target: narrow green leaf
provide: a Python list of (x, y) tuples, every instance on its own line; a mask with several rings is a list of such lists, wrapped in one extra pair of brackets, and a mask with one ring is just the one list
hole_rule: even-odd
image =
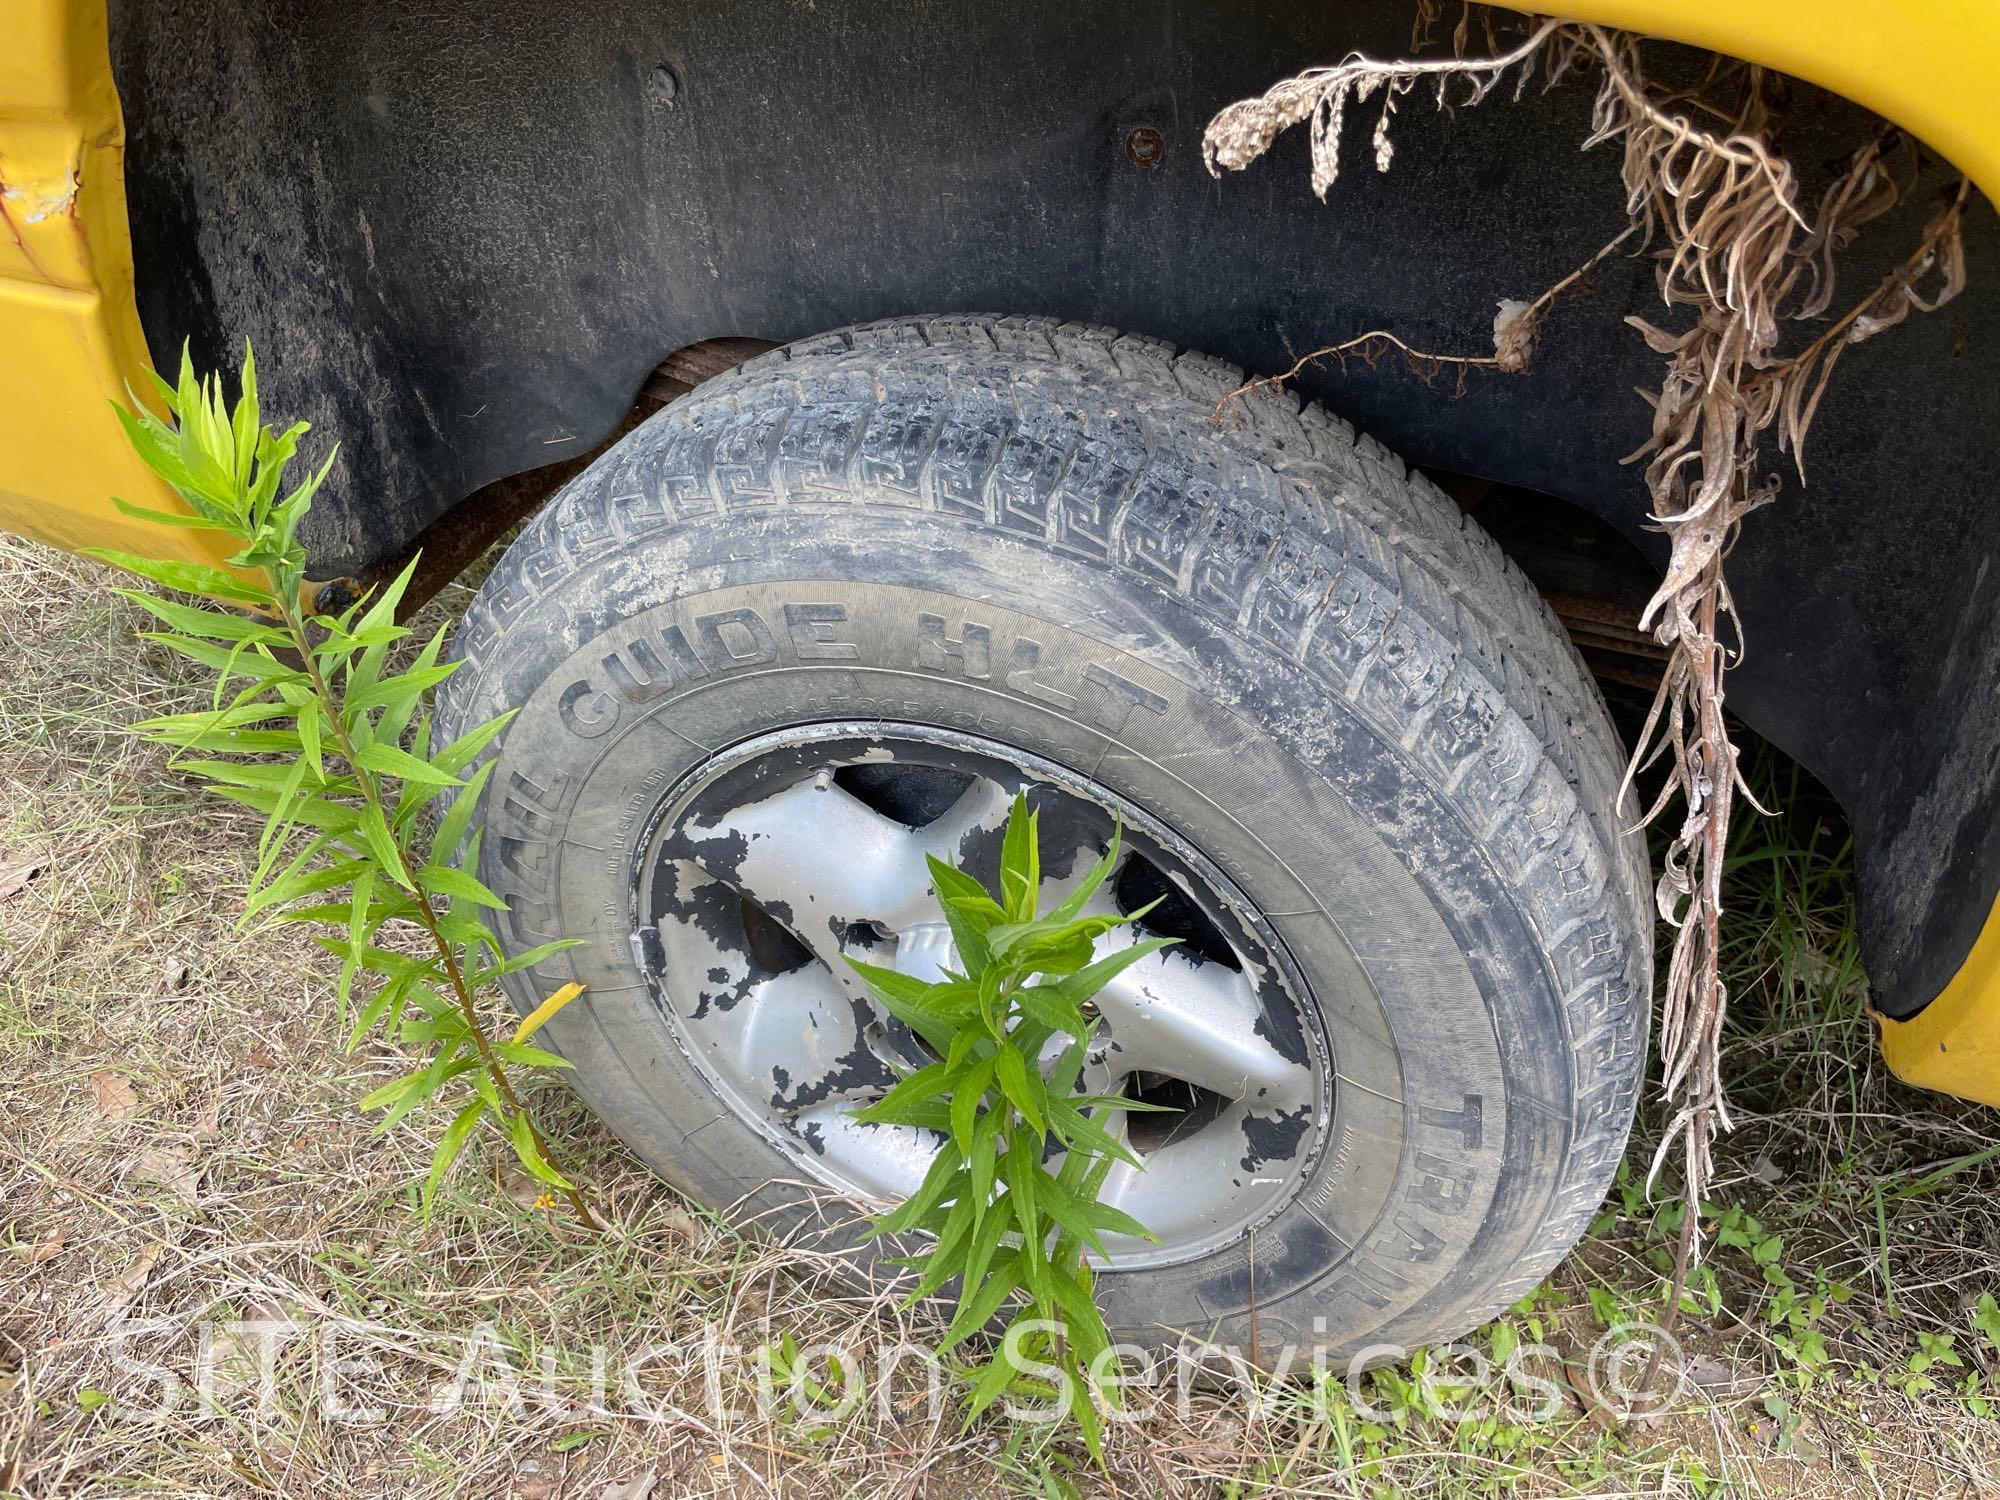
[(422, 1191), (421, 1213), (425, 1221), (429, 1219), (436, 1189), (459, 1155), (475, 1127), (489, 1106), (483, 1098), (476, 1098), (456, 1115), (443, 1133), (435, 1149)]
[(1001, 885), (1007, 917), (1016, 922), (1033, 920), (1039, 883), (1038, 815), (1031, 812), (1025, 794), (1017, 791), (1004, 832), (1001, 867)]
[(1106, 1132), (1099, 1124), (1060, 1096), (1051, 1095), (1048, 1102), (1050, 1129), (1074, 1148), (1079, 1147), (1094, 1154), (1110, 1157), (1137, 1167), (1143, 1165), (1129, 1148)]
[(364, 1112), (387, 1107), (426, 1079), (429, 1070), (425, 1068), (394, 1080), (365, 1094), (356, 1107)]
[(1159, 1238), (1134, 1217), (1112, 1206), (1079, 1198), (1076, 1203), (1079, 1217), (1096, 1229), (1122, 1234), (1134, 1238), (1157, 1243)]
[(932, 984), (920, 978), (873, 964), (846, 954), (847, 962), (878, 996), (914, 1007), (923, 1007), (933, 988)]
[(241, 535), (240, 531), (229, 523), (195, 513), (174, 513), (137, 505), (112, 496), (112, 503), (121, 513), (153, 525), (184, 529), (218, 531)]
[(268, 590), (221, 569), (202, 564), (145, 558), (113, 549), (85, 548), (83, 554), (184, 593), (268, 606), (273, 600)]
[(927, 860), (933, 886), (939, 898), (963, 968), (967, 976), (978, 977), (988, 964), (990, 950), (983, 934), (1005, 914), (976, 881), (934, 857)]
[(1053, 1031), (1061, 1031), (1078, 1038), (1086, 1036), (1090, 1024), (1079, 1006), (1055, 986), (1034, 985), (1020, 987), (1012, 992), (1014, 1001), (1024, 1015)]
[(380, 869), (399, 885), (407, 889), (416, 888), (408, 873), (402, 854), (384, 819), (379, 805), (371, 802), (361, 809), (359, 815), (359, 828)]
[(573, 1185), (548, 1162), (538, 1145), (530, 1118), (524, 1111), (515, 1114), (509, 1122), (509, 1136), (519, 1162), (530, 1175), (551, 1186), (564, 1191), (573, 1191)]
[(246, 339), (244, 363), (239, 378), (239, 397), (230, 422), (231, 470), (237, 489), (248, 488), (262, 428), (254, 358)]
[[(259, 755), (274, 754), (297, 755), (302, 749), (299, 735), (291, 730), (224, 729), (206, 735), (181, 737), (171, 742), (160, 737), (156, 742), (173, 744), (182, 751), (198, 751), (206, 754)], [(187, 763), (175, 761), (174, 768), (184, 770)]]
[(226, 785), (268, 791), (277, 795), (277, 807), (282, 808), (288, 799), (286, 794), (297, 786), (300, 766), (260, 762), (202, 760), (179, 760), (176, 765), (182, 772)]
[(493, 909), (506, 909), (506, 902), (473, 876), (453, 866), (433, 864), (424, 866), (418, 873), (419, 883), (430, 893), (450, 896), (456, 901), (465, 901)]
[(977, 1047), (983, 1044), (989, 1046), (993, 1045), (978, 1030), (969, 1027), (962, 1029), (952, 1038), (944, 1060), (949, 1073), (955, 1075), (968, 1063)]
[(433, 763), (441, 769), (456, 775), (472, 762), (486, 746), (511, 722), (518, 710), (510, 710), (460, 736), (433, 757)]
[(910, 1228), (944, 1198), (953, 1186), (962, 1166), (962, 1161), (955, 1149), (946, 1143), (934, 1158), (917, 1192), (896, 1209), (878, 1219), (873, 1229), (872, 1234), (895, 1233)]
[(370, 932), (369, 915), (376, 876), (376, 870), (363, 862), (357, 861), (361, 866), (356, 872), (350, 899), (351, 904), (348, 925), (348, 949), (338, 985), (337, 1002), (337, 1015), (344, 1017), (347, 1012), (355, 967), (365, 959)]
[(386, 1114), (377, 1127), (378, 1133), (390, 1130), (415, 1108), (433, 1098), (444, 1084), (477, 1067), (478, 1063), (474, 1059), (454, 1058), (446, 1053), (441, 1055), (419, 1076), (420, 1082), (391, 1103)]
[(881, 1100), (855, 1113), (855, 1118), (865, 1123), (891, 1123), (899, 1106), (931, 1100), (941, 1093), (948, 1079), (948, 1072), (942, 1063), (935, 1063), (916, 1070), (899, 1081)]
[(506, 1062), (521, 1066), (571, 1069), (576, 1065), (560, 1055), (532, 1045), (510, 1042), (492, 1042), (491, 1048), (495, 1056)]
[(155, 717), (136, 721), (132, 727), (150, 739), (172, 744), (187, 736), (210, 734), (219, 729), (239, 728), (289, 719), (292, 711), (283, 703), (255, 702), (229, 707)]
[(1105, 854), (1091, 867), (1080, 884), (1060, 903), (1047, 914), (1050, 920), (1060, 923), (1066, 923), (1076, 918), (1116, 867), (1120, 858), (1122, 839), (1122, 819), (1114, 824), (1112, 838)]
[(479, 767), (455, 794), (453, 803), (439, 823), (431, 845), (434, 862), (456, 857), (465, 841), (471, 820), (480, 804), (485, 787), (498, 762), (489, 761)]
[(381, 679), (361, 690), (347, 695), (343, 706), (348, 715), (355, 716), (402, 701), (413, 701), (423, 693), (454, 673), (460, 663), (418, 665), (405, 672)]
[[(1038, 1190), (1043, 1177), (1039, 1164), (1040, 1144), (1016, 1135), (1009, 1145), (1001, 1166), (1009, 1189), (1005, 1200), (1026, 1246), (1040, 1247), (1043, 1224)], [(1029, 1259), (1039, 1262), (1040, 1253), (1037, 1247)]]
[(304, 673), (269, 655), (260, 643), (240, 641), (230, 645), (165, 632), (139, 631), (139, 638), (158, 643), (217, 671), (225, 683), (233, 678), (244, 678), (268, 687), (278, 683), (303, 681)]
[(443, 785), (456, 787), (463, 784), (448, 773), (437, 769), (418, 757), (389, 744), (377, 742), (358, 749), (355, 758), (361, 767), (377, 774), (411, 782)]
[(1068, 1385), (1068, 1409), (1083, 1435), (1086, 1447), (1093, 1460), (1102, 1468), (1104, 1461), (1100, 1415), (1095, 1407), (1093, 1392), (1089, 1381), (1072, 1372)]
[(410, 995), (420, 984), (414, 975), (405, 974), (393, 977), (378, 985), (376, 992), (358, 1012), (348, 1034), (345, 1044), (346, 1050), (351, 1051), (367, 1033), (379, 1024), (393, 1035), (401, 1019)]
[(200, 637), (241, 642), (256, 642), (276, 648), (288, 643), (284, 632), (269, 623), (250, 616), (213, 608), (182, 604), (142, 590), (118, 588), (111, 591), (129, 600), (175, 630)]
[[(360, 808), (325, 802), (317, 798), (300, 799), (292, 810), (295, 821), (320, 829), (344, 833), (355, 828), (360, 820)], [(219, 785), (213, 788), (216, 795), (243, 805), (268, 816), (277, 806), (276, 796), (269, 792), (240, 787)]]
[(996, 1401), (1014, 1382), (1017, 1374), (1001, 1354), (996, 1353), (966, 1398), (966, 1417), (964, 1426), (968, 1429), (976, 1418)]
[(412, 556), (399, 575), (377, 595), (360, 621), (358, 629), (362, 631), (393, 624), (397, 610), (421, 561), (421, 553)]
[(472, 982), (476, 986), (492, 982), (503, 976), (531, 969), (560, 953), (586, 945), (583, 939), (559, 939), (510, 954), (495, 964), (474, 971)]
[(1030, 1071), (1020, 1052), (1011, 1041), (999, 1047), (995, 1060), (995, 1074), (1006, 1097), (1023, 1116), (1039, 1138), (1045, 1134), (1045, 1111), (1041, 1079)]
[(315, 778), (323, 780), (325, 776), (322, 749), (322, 735), (324, 724), (322, 704), (315, 700), (301, 707), (297, 720), (300, 749)]
[(958, 1082), (950, 1104), (950, 1115), (953, 1139), (961, 1153), (970, 1153), (976, 1116), (984, 1094), (994, 1075), (995, 1061), (989, 1058), (972, 1065), (970, 1071)]
[(1145, 939), (1114, 951), (1059, 980), (1057, 987), (1068, 1000), (1079, 1006), (1103, 989), (1114, 978), (1132, 965), (1156, 952), (1176, 944), (1180, 940), (1168, 938)]
[(905, 1300), (908, 1305), (931, 1295), (960, 1270), (963, 1254), (977, 1223), (976, 1207), (968, 1200), (960, 1200), (953, 1205), (938, 1233), (932, 1249), (924, 1259), (924, 1267), (917, 1285)]
[(971, 1149), (967, 1154), (970, 1194), (982, 1214), (993, 1198), (998, 1159), (996, 1144), (1001, 1122), (1000, 1111), (990, 1111), (980, 1118), (973, 1131)]
[[(251, 916), (273, 905), (291, 903), (303, 897), (331, 890), (351, 882), (370, 867), (359, 860), (344, 860), (322, 868), (270, 883), (254, 893), (246, 903), (245, 916)], [(366, 899), (358, 904), (365, 911)]]
[(908, 1026), (937, 1051), (948, 1052), (960, 1024), (955, 1018), (937, 1006), (939, 999), (949, 993), (951, 987), (931, 985), (921, 980), (847, 956), (847, 961), (889, 1012)]
[(961, 1301), (935, 1352), (940, 1356), (960, 1342), (983, 1331), (1019, 1287), (1017, 1253), (1011, 1252), (995, 1257), (994, 1250), (1006, 1221), (1004, 1215), (992, 1214), (980, 1226), (962, 1278)]
[(420, 652), (408, 670), (395, 677), (379, 681), (364, 693), (350, 697), (348, 707), (352, 713), (355, 697), (366, 697), (371, 693), (379, 693), (380, 716), (376, 721), (372, 738), (382, 743), (395, 744), (400, 743), (429, 688), (457, 669), (457, 664), (439, 665), (436, 659), (443, 647), (446, 627), (441, 626)]
[(1039, 1185), (1039, 1206), (1050, 1220), (1086, 1244), (1101, 1257), (1109, 1257), (1098, 1235), (1098, 1226), (1083, 1212), (1084, 1206), (1064, 1185), (1059, 1174), (1053, 1177), (1043, 1172)]

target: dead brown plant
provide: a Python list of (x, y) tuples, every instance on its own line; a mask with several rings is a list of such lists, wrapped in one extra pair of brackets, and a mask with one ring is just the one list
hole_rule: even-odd
[[(1804, 483), (1803, 443), (1839, 358), (1848, 347), (1953, 299), (1967, 279), (1960, 223), (1971, 185), (1961, 177), (1908, 255), (1876, 287), (1794, 353), (1782, 350), (1784, 324), (1824, 317), (1836, 294), (1838, 259), (1864, 225), (1893, 208), (1910, 190), (1895, 168), (1914, 148), (1892, 127), (1854, 154), (1814, 206), (1807, 203), (1792, 163), (1771, 145), (1777, 110), (1771, 72), (1717, 58), (1696, 86), (1675, 91), (1650, 79), (1639, 36), (1588, 24), (1536, 18), (1518, 43), (1500, 48), (1487, 21), (1488, 53), (1467, 57), (1468, 6), (1448, 57), (1386, 60), (1353, 53), (1334, 66), (1309, 69), (1215, 115), (1203, 140), (1211, 173), (1248, 168), (1286, 129), (1308, 127), (1312, 188), (1323, 199), (1338, 181), (1341, 140), (1348, 108), (1381, 100), (1369, 141), (1377, 171), (1390, 170), (1398, 100), (1427, 84), (1441, 110), (1481, 104), (1511, 78), (1513, 96), (1590, 68), (1599, 78), (1584, 146), (1618, 145), (1628, 227), (1567, 277), (1528, 302), (1502, 302), (1492, 353), (1452, 355), (1418, 350), (1382, 329), (1309, 353), (1275, 381), (1290, 380), (1318, 361), (1397, 350), (1427, 379), (1446, 366), (1511, 373), (1527, 368), (1540, 322), (1559, 294), (1610, 253), (1637, 239), (1631, 253), (1651, 253), (1662, 304), (1688, 321), (1678, 330), (1626, 319), (1666, 362), (1658, 389), (1641, 394), (1654, 411), (1650, 438), (1625, 461), (1642, 464), (1653, 524), (1670, 539), (1670, 564), (1641, 621), (1669, 651), (1667, 666), (1620, 792), (1621, 807), (1637, 775), (1664, 756), (1669, 772), (1642, 825), (1681, 805), (1681, 822), (1664, 856), (1655, 894), (1660, 915), (1675, 931), (1661, 1002), (1660, 1045), (1670, 1119), (1648, 1177), (1649, 1187), (1675, 1144), (1682, 1146), (1684, 1195), (1698, 1209), (1711, 1182), (1714, 1132), (1731, 1127), (1718, 1058), (1728, 994), (1721, 972), (1722, 854), (1741, 777), (1724, 710), (1726, 671), (1742, 654), (1742, 634), (1725, 575), (1725, 560), (1746, 514), (1776, 498), (1782, 480), (1763, 471), (1761, 440), (1771, 429)], [(1676, 1306), (1699, 1241), (1699, 1211), (1688, 1212), (1668, 1306)], [(1414, 35), (1424, 37), (1436, 16), (1427, 8)]]

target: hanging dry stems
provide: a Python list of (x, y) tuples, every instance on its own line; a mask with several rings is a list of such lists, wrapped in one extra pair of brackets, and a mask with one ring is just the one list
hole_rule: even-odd
[[(1664, 754), (1671, 771), (1642, 825), (1680, 801), (1682, 824), (1667, 848), (1655, 895), (1661, 916), (1676, 930), (1662, 1001), (1660, 1045), (1671, 1122), (1647, 1179), (1650, 1184), (1676, 1141), (1684, 1145), (1685, 1226), (1668, 1306), (1676, 1308), (1697, 1237), (1715, 1129), (1730, 1127), (1718, 1059), (1728, 992), (1720, 973), (1721, 872), (1734, 795), (1744, 789), (1724, 713), (1726, 669), (1741, 656), (1741, 635), (1723, 565), (1743, 516), (1776, 496), (1779, 478), (1759, 475), (1759, 437), (1772, 428), (1804, 480), (1803, 442), (1841, 352), (1920, 311), (1934, 311), (1957, 294), (1966, 279), (1960, 220), (1971, 189), (1962, 178), (1911, 252), (1874, 290), (1793, 355), (1779, 351), (1782, 322), (1823, 316), (1836, 293), (1836, 258), (1860, 230), (1904, 195), (1891, 164), (1905, 143), (1893, 129), (1860, 151), (1809, 212), (1789, 162), (1770, 147), (1771, 76), (1763, 69), (1718, 61), (1696, 88), (1676, 94), (1647, 79), (1639, 36), (1544, 18), (1514, 47), (1466, 58), (1463, 19), (1452, 58), (1386, 61), (1355, 54), (1332, 67), (1311, 69), (1218, 113), (1203, 141), (1210, 172), (1247, 168), (1288, 128), (1308, 124), (1313, 189), (1323, 199), (1336, 182), (1346, 109), (1382, 96), (1370, 143), (1378, 171), (1392, 165), (1391, 127), (1399, 98), (1427, 82), (1440, 109), (1482, 103), (1512, 72), (1516, 99), (1539, 73), (1547, 87), (1579, 67), (1600, 73), (1585, 147), (1619, 143), (1629, 226), (1569, 276), (1528, 303), (1502, 303), (1492, 354), (1445, 355), (1416, 350), (1380, 329), (1305, 356), (1282, 380), (1321, 359), (1399, 349), (1426, 375), (1446, 364), (1511, 372), (1526, 368), (1540, 320), (1560, 292), (1613, 250), (1636, 238), (1635, 254), (1651, 249), (1662, 302), (1693, 317), (1678, 333), (1627, 318), (1667, 364), (1658, 391), (1641, 393), (1653, 409), (1652, 435), (1626, 462), (1643, 462), (1653, 524), (1670, 538), (1669, 569), (1640, 621), (1670, 650), (1664, 675), (1620, 792), (1621, 806), (1636, 774)], [(1724, 621), (1737, 645), (1722, 644)]]

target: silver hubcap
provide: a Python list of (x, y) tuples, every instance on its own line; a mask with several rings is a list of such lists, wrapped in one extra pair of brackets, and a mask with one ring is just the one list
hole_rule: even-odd
[(1094, 1092), (1121, 1092), (1174, 1110), (1119, 1118), (1144, 1168), (1115, 1167), (1103, 1195), (1159, 1235), (1157, 1246), (1126, 1239), (1109, 1245), (1119, 1266), (1184, 1261), (1237, 1238), (1274, 1214), (1296, 1189), (1318, 1148), (1331, 1099), (1325, 1046), (1299, 981), (1261, 920), (1211, 864), (1148, 814), (1076, 774), (995, 743), (925, 727), (874, 724), (803, 726), (752, 742), (716, 758), (667, 796), (657, 810), (634, 904), (636, 943), (666, 1022), (730, 1108), (827, 1186), (876, 1203), (899, 1200), (918, 1186), (937, 1145), (922, 1129), (858, 1125), (850, 1116), (929, 1058), (914, 1035), (876, 1006), (844, 960), (848, 953), (928, 980), (957, 960), (927, 872), (933, 854), (995, 884), (1002, 828), (1014, 793), (1024, 789), (1041, 814), (1044, 909), (1060, 899), (1108, 845), (1115, 819), (1123, 818), (1127, 854), (1090, 909), (1129, 912), (1164, 896), (1143, 927), (1122, 926), (1100, 941), (1100, 953), (1160, 933), (1182, 943), (1129, 968), (1096, 999), (1103, 1022), (1082, 1083)]

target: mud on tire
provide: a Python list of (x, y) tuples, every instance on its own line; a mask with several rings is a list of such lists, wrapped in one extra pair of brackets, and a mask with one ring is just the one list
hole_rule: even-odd
[(550, 1029), (587, 1100), (635, 1151), (682, 1191), (776, 1232), (852, 1238), (811, 1184), (811, 1154), (742, 1118), (711, 1082), (661, 1002), (661, 989), (699, 978), (653, 972), (635, 902), (665, 797), (732, 746), (808, 724), (913, 725), (975, 736), (1109, 789), (1200, 851), (1269, 925), (1324, 1042), (1323, 1108), (1301, 1136), (1297, 1190), (1229, 1245), (1100, 1278), (1109, 1323), (1128, 1340), (1166, 1344), (1184, 1333), (1249, 1347), (1253, 1300), (1261, 1356), (1296, 1343), (1416, 1345), (1470, 1328), (1530, 1290), (1581, 1233), (1615, 1172), (1633, 1110), (1645, 1040), (1651, 935), (1643, 850), (1612, 814), (1622, 755), (1601, 703), (1557, 623), (1484, 535), (1425, 479), (1321, 409), (1269, 390), (1210, 412), (1242, 379), (1234, 367), (1145, 338), (1036, 318), (946, 317), (869, 324), (777, 349), (675, 401), (577, 478), (508, 551), (466, 616), (434, 733), (442, 741), (494, 713), (520, 711), (496, 747), (479, 875), (511, 902), (504, 929), (517, 950), (561, 935), (589, 941), (517, 978), (523, 1006), (572, 979), (590, 988)]

